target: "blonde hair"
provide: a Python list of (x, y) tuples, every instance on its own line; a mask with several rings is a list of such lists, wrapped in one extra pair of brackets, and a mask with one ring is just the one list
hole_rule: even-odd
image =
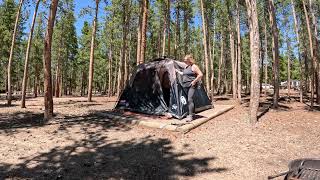
[(192, 63), (193, 65), (195, 62), (195, 61), (192, 54), (189, 54), (184, 57), (184, 62), (186, 60)]

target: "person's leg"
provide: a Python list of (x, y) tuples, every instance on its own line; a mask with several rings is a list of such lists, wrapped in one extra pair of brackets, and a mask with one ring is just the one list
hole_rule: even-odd
[(195, 92), (195, 88), (194, 87), (190, 87), (188, 91), (188, 103), (189, 115), (189, 119), (190, 117), (192, 121), (192, 117), (194, 113), (194, 102), (193, 97)]

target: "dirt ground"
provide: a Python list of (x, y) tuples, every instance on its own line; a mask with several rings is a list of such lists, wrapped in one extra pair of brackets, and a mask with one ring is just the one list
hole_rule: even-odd
[[(27, 100), (27, 109), (21, 109), (18, 102), (14, 102), (14, 106), (6, 108), (4, 99), (0, 101), (0, 179), (129, 179), (218, 179), (257, 180), (266, 179), (268, 175), (273, 175), (287, 170), (287, 165), (289, 161), (297, 158), (320, 157), (320, 111), (308, 112), (308, 106), (293, 100), (282, 99), (279, 110), (271, 109), (261, 117), (256, 125), (250, 125), (248, 118), (248, 103), (245, 103), (197, 128), (186, 134), (182, 134), (126, 124), (124, 122), (108, 119), (102, 115), (107, 112), (114, 106), (115, 98), (95, 97), (95, 102), (90, 103), (86, 102), (86, 98), (70, 97), (54, 99), (55, 119), (42, 124), (42, 110), (43, 98), (31, 98)], [(227, 97), (217, 97), (215, 104), (231, 104), (235, 103)], [(268, 106), (268, 100), (261, 104)]]

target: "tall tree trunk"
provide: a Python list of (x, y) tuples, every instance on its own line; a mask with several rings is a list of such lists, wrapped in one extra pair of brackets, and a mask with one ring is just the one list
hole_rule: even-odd
[(26, 54), (24, 70), (24, 73), (22, 87), (22, 95), (21, 104), (21, 108), (26, 108), (25, 104), (26, 96), (26, 90), (28, 79), (28, 70), (29, 60), (31, 45), (33, 34), (35, 22), (39, 5), (40, 4), (40, 0), (37, 0), (35, 8), (33, 17), (30, 31), (27, 45)]
[[(265, 59), (264, 64), (265, 62), (264, 67), (264, 83), (267, 84), (268, 84), (268, 37), (267, 30), (267, 26), (265, 23), (264, 28), (264, 51), (265, 55), (264, 56)], [(265, 90), (264, 92), (266, 96), (267, 94), (267, 90), (265, 86)]]
[(143, 13), (143, 9), (144, 5), (143, 5), (145, 0), (140, 0), (140, 12), (139, 21), (137, 33), (137, 59), (136, 57), (137, 61), (137, 65), (139, 65), (141, 61), (140, 59), (141, 57), (141, 43), (142, 29), (142, 25)]
[(129, 0), (126, 0), (123, 5), (123, 34), (121, 55), (120, 68), (120, 74), (119, 89), (119, 93), (123, 90), (125, 82), (126, 76), (126, 63), (127, 45), (127, 36), (129, 29), (130, 14), (129, 5)]
[(92, 100), (92, 89), (93, 83), (94, 65), (94, 58), (95, 40), (96, 34), (98, 13), (99, 5), (99, 0), (96, 0), (95, 17), (94, 16), (93, 27), (91, 41), (90, 57), (89, 74), (88, 94), (88, 101), (91, 102)]
[(289, 98), (290, 98), (291, 82), (291, 49), (290, 45), (289, 38), (287, 38), (287, 54), (288, 58), (287, 65), (287, 89), (288, 89), (287, 93)]
[(313, 0), (309, 0), (309, 3), (312, 20), (312, 27), (314, 30), (314, 66), (316, 70), (315, 73), (315, 78), (316, 92), (317, 96), (316, 101), (319, 105), (320, 103), (320, 63), (318, 51), (319, 47), (318, 33), (318, 23), (317, 25), (318, 20), (315, 16), (315, 12)]
[(294, 21), (294, 26), (296, 37), (297, 42), (298, 46), (298, 56), (299, 64), (300, 68), (299, 66), (300, 74), (300, 101), (302, 104), (303, 100), (303, 86), (302, 82), (303, 80), (303, 76), (301, 57), (300, 40), (299, 30), (299, 26), (298, 23), (295, 9), (295, 5), (293, 1), (294, 0), (291, 0), (291, 4), (292, 10)]
[(44, 119), (46, 120), (50, 120), (53, 116), (53, 102), (52, 85), (51, 64), (51, 57), (52, 37), (57, 8), (58, 2), (60, 0), (52, 0), (51, 3), (49, 16), (47, 25), (47, 29), (44, 42), (44, 104), (45, 108)]
[(228, 22), (229, 34), (230, 45), (230, 49), (231, 55), (230, 53), (231, 58), (232, 80), (232, 91), (233, 99), (236, 99), (237, 97), (237, 84), (236, 69), (235, 54), (234, 36), (234, 34), (233, 30), (231, 26), (231, 15), (228, 16), (230, 17)]
[(165, 2), (166, 6), (165, 14), (163, 18), (164, 20), (163, 31), (162, 48), (162, 56), (165, 56), (166, 54), (166, 36), (168, 36), (168, 45), (167, 43), (168, 48), (167, 55), (170, 56), (170, 0), (168, 0)]
[(143, 0), (143, 16), (142, 20), (141, 43), (140, 61), (139, 64), (141, 64), (145, 62), (145, 58), (146, 44), (146, 34), (147, 28), (148, 14), (149, 0)]
[(207, 34), (208, 34), (206, 26), (207, 26), (205, 11), (206, 11), (205, 9), (203, 0), (200, 0), (201, 12), (202, 18), (202, 22), (203, 40), (204, 51), (205, 63), (205, 69), (206, 87), (208, 93), (210, 88), (209, 71), (209, 58), (208, 47), (208, 43)]
[(276, 21), (275, 11), (274, 4), (273, 0), (268, 0), (268, 6), (269, 16), (272, 32), (272, 43), (273, 61), (274, 61), (273, 66), (274, 91), (273, 100), (273, 106), (274, 108), (278, 108), (279, 90), (279, 44), (278, 46), (279, 41), (278, 39), (279, 34)]
[(220, 58), (218, 66), (218, 74), (217, 87), (217, 91), (219, 95), (220, 93), (221, 85), (222, 69), (222, 65), (224, 57), (224, 36), (223, 38), (224, 34), (224, 30), (221, 30), (221, 38), (220, 47), (221, 45), (220, 49), (221, 47), (220, 54), (221, 52), (220, 57)]
[(185, 21), (183, 21), (184, 37), (184, 54), (188, 54), (189, 52), (190, 35), (189, 34), (189, 12), (188, 7), (186, 7), (185, 3), (190, 1), (188, 0), (186, 1), (184, 1), (184, 15), (183, 20)]
[(250, 46), (251, 68), (251, 83), (250, 104), (250, 122), (252, 123), (256, 123), (257, 121), (257, 113), (259, 105), (260, 90), (259, 89), (259, 56), (260, 48), (259, 41), (260, 43), (259, 36), (259, 29), (257, 13), (256, 0), (246, 0), (246, 2), (248, 17), (250, 33)]
[(174, 40), (175, 38), (174, 51), (174, 55), (175, 59), (180, 59), (180, 42), (181, 44), (180, 39), (180, 0), (177, 0), (176, 11), (176, 17), (175, 36)]
[(109, 68), (108, 75), (109, 73), (108, 78), (108, 97), (111, 97), (112, 95), (112, 61), (113, 63), (112, 58), (112, 48), (110, 45), (109, 56)]
[(211, 83), (210, 81), (211, 87), (211, 99), (213, 102), (214, 94), (214, 76), (215, 78), (214, 69), (215, 53), (215, 30), (213, 27), (213, 37), (212, 44), (213, 42), (212, 47), (212, 52), (210, 65), (211, 77)]
[(314, 84), (315, 80), (314, 65), (316, 60), (314, 54), (314, 48), (313, 44), (311, 28), (310, 21), (308, 13), (306, 6), (305, 0), (302, 0), (306, 21), (308, 33), (309, 43), (310, 53), (312, 62), (311, 63), (311, 109), (313, 109), (314, 105)]
[[(55, 97), (60, 97), (60, 94), (62, 90), (62, 82), (61, 84), (62, 79), (61, 72), (62, 74), (61, 65), (61, 50), (62, 52), (61, 48), (63, 47), (63, 36), (60, 36), (60, 43), (59, 41), (60, 46), (58, 48), (58, 53), (56, 69), (56, 73), (55, 88)], [(63, 29), (64, 24), (63, 26), (62, 24), (62, 33), (64, 28)]]
[(229, 38), (230, 46), (230, 57), (231, 61), (232, 79), (232, 91), (233, 99), (236, 99), (237, 97), (237, 75), (236, 71), (237, 67), (235, 57), (235, 38), (233, 29), (231, 24), (233, 23), (233, 18), (232, 14), (230, 10), (230, 4), (228, 0), (227, 3), (228, 21)]
[(16, 17), (14, 28), (14, 31), (12, 37), (12, 41), (11, 45), (10, 54), (8, 62), (7, 73), (7, 80), (8, 92), (7, 103), (10, 107), (11, 105), (12, 97), (12, 93), (11, 76), (11, 71), (12, 67), (13, 55), (15, 44), (16, 37), (17, 31), (20, 15), (22, 5), (24, 0), (20, 0), (17, 12)]
[(241, 96), (242, 85), (241, 82), (242, 77), (241, 76), (241, 56), (242, 58), (241, 51), (241, 40), (240, 23), (240, 13), (239, 4), (239, 0), (237, 0), (236, 5), (237, 16), (236, 20), (237, 32), (237, 86), (238, 84), (237, 91), (237, 99), (240, 104), (241, 104), (242, 99)]

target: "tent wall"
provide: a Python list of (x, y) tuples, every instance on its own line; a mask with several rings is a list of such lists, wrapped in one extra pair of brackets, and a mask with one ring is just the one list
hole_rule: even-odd
[[(115, 109), (125, 109), (143, 113), (161, 115), (168, 112), (178, 119), (185, 117), (188, 113), (187, 96), (187, 90), (181, 86), (181, 76), (176, 74), (176, 69), (181, 71), (187, 66), (183, 63), (169, 59), (159, 59), (156, 61), (139, 65), (136, 70), (132, 75), (129, 82), (121, 95)], [(203, 86), (204, 85), (200, 85), (195, 92), (194, 98), (195, 108), (196, 112), (211, 108), (211, 103)], [(162, 88), (165, 83), (170, 89), (170, 99), (169, 104), (165, 102)], [(164, 81), (169, 80), (169, 84)]]

